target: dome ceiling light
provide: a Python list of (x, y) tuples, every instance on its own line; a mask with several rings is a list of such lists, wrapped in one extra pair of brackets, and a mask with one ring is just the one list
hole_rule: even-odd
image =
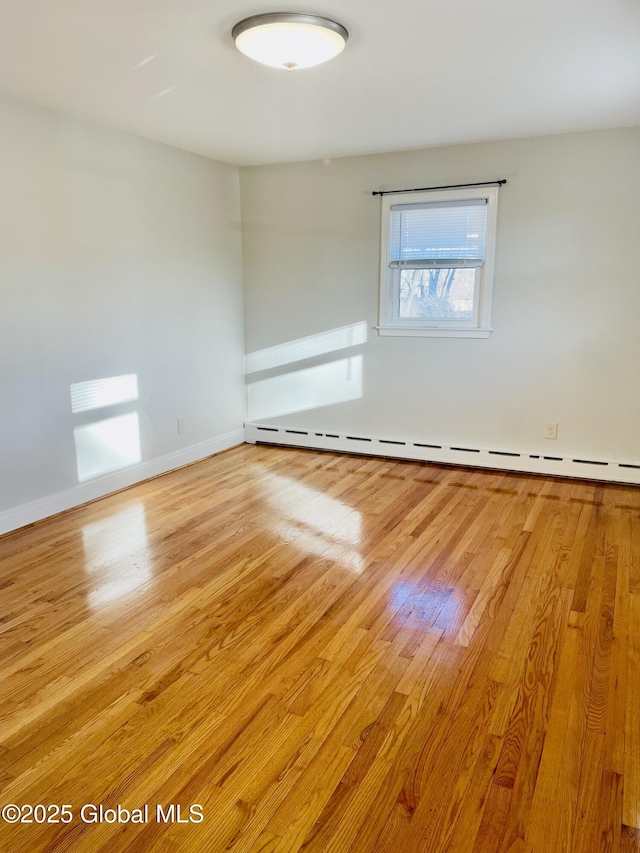
[(329, 19), (309, 14), (280, 12), (256, 15), (245, 19), (236, 24), (232, 31), (232, 36), (238, 49), (253, 60), (266, 65), (290, 71), (314, 66), (325, 62), (342, 52), (348, 38), (348, 32), (345, 27)]

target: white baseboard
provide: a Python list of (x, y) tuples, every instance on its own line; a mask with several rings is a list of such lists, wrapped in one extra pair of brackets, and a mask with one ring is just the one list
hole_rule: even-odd
[(244, 442), (245, 438), (244, 428), (217, 437), (133, 466), (86, 483), (81, 484), (73, 488), (0, 513), (0, 535), (25, 526), (156, 476), (195, 462)]
[(559, 456), (550, 451), (543, 455), (516, 451), (510, 448), (489, 450), (469, 446), (448, 446), (410, 440), (403, 441), (380, 438), (362, 434), (350, 435), (281, 427), (268, 424), (247, 423), (245, 427), (246, 441), (250, 443), (259, 443), (351, 453), (511, 471), (640, 485), (640, 462), (630, 462), (585, 458), (579, 454)]

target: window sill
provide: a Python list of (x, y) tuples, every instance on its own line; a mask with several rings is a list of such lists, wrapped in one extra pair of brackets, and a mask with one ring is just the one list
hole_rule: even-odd
[(425, 327), (408, 327), (386, 326), (377, 326), (379, 336), (402, 336), (466, 338), (489, 338), (493, 329), (486, 328), (464, 329), (456, 329)]

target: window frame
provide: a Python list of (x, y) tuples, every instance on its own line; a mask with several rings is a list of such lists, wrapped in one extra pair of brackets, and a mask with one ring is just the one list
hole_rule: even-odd
[[(379, 305), (378, 335), (401, 336), (489, 338), (492, 331), (491, 323), (496, 235), (497, 225), (498, 187), (487, 186), (441, 191), (427, 191), (382, 195), (381, 226)], [(428, 320), (417, 318), (398, 318), (397, 311), (400, 268), (392, 269), (389, 262), (391, 210), (394, 205), (476, 200), (486, 199), (487, 208), (484, 263), (476, 269), (476, 281), (474, 287), (474, 316), (469, 319), (457, 319), (435, 318)], [(444, 268), (430, 263), (425, 269)]]

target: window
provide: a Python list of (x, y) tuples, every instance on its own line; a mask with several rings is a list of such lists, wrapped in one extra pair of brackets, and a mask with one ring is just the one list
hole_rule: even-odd
[(498, 187), (389, 195), (382, 198), (382, 234), (379, 333), (385, 335), (488, 337), (491, 331), (490, 314)]

